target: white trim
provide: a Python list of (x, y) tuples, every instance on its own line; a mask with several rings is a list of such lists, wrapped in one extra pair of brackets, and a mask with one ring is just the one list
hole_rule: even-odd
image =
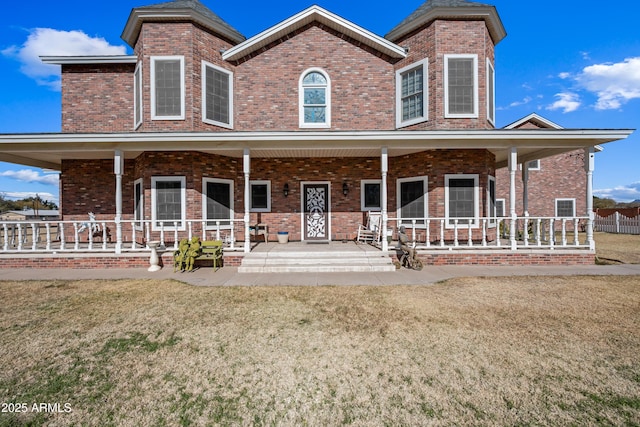
[(473, 222), (470, 224), (459, 224), (458, 228), (479, 228), (479, 206), (480, 202), (479, 197), (479, 174), (445, 174), (445, 208), (446, 228), (450, 229), (454, 227), (453, 221), (456, 217), (450, 217), (449, 207), (450, 195), (450, 189), (449, 182), (453, 179), (473, 179), (474, 183), (473, 193), (474, 191), (473, 210)]
[(328, 185), (327, 194), (327, 240), (331, 242), (331, 181), (300, 181), (300, 204), (301, 202), (300, 219), (301, 217), (300, 224), (301, 228), (300, 231), (301, 241), (305, 241), (305, 196), (304, 191), (305, 185), (325, 184)]
[[(249, 184), (250, 200), (250, 212), (271, 212), (271, 202), (272, 198), (271, 187), (271, 180), (250, 180)], [(253, 203), (252, 194), (253, 196), (252, 187), (254, 185), (266, 185), (267, 189), (267, 208), (257, 208), (253, 207)]]
[[(214, 125), (230, 129), (233, 129), (234, 124), (233, 117), (234, 119), (233, 108), (233, 92), (234, 74), (230, 71), (206, 61), (202, 60), (201, 72), (202, 96), (202, 121), (205, 123)], [(229, 79), (229, 84), (228, 88), (229, 96), (229, 103), (228, 107), (229, 111), (229, 122), (227, 123), (209, 119), (207, 117), (207, 101), (206, 84), (207, 86), (206, 71), (208, 67), (227, 75)]]
[[(576, 199), (574, 198), (556, 198), (554, 201), (554, 207), (555, 217), (560, 218), (566, 218), (575, 217), (576, 215)], [(562, 216), (558, 215), (558, 202), (561, 201), (571, 201), (573, 206), (572, 207), (573, 213), (569, 216)]]
[(496, 113), (495, 106), (495, 97), (496, 93), (495, 88), (495, 69), (488, 57), (486, 60), (486, 90), (485, 88), (486, 96), (486, 111), (487, 119), (491, 124), (495, 126), (495, 117)]
[[(444, 102), (445, 118), (478, 118), (478, 113), (478, 54), (446, 54), (444, 57)], [(449, 60), (451, 59), (472, 59), (473, 61), (473, 108), (473, 112), (469, 113), (459, 114), (449, 113), (449, 87), (448, 76)]]
[(555, 129), (559, 130), (564, 128), (563, 127), (535, 113), (532, 113), (504, 127), (504, 129), (516, 129), (521, 125), (529, 121), (533, 122), (537, 122), (547, 128)]
[[(300, 76), (298, 85), (299, 97), (299, 128), (331, 128), (331, 80), (327, 72), (320, 68), (313, 67), (305, 70)], [(325, 89), (325, 122), (319, 123), (307, 123), (304, 121), (305, 117), (304, 112), (305, 105), (304, 104), (304, 88), (311, 88), (316, 87)], [(320, 85), (304, 86), (303, 83), (304, 78), (311, 73), (320, 73), (327, 81), (326, 85)]]
[(365, 207), (365, 186), (368, 184), (378, 184), (380, 187), (380, 203), (382, 204), (382, 179), (364, 179), (360, 181), (361, 185), (360, 184), (361, 202), (361, 211), (380, 211), (383, 206), (369, 207)]
[(93, 55), (91, 56), (40, 56), (41, 61), (46, 64), (63, 65), (79, 65), (102, 64), (136, 64), (139, 58), (135, 55)]
[(401, 207), (401, 184), (405, 182), (409, 182), (422, 181), (423, 183), (424, 199), (423, 203), (424, 203), (423, 209), (424, 213), (423, 224), (416, 224), (416, 229), (421, 228), (426, 228), (426, 220), (429, 216), (428, 205), (428, 195), (429, 191), (428, 182), (428, 176), (424, 175), (422, 176), (417, 176), (401, 178), (396, 179), (396, 217), (400, 222), (400, 223), (406, 227), (410, 227), (412, 224), (410, 223), (402, 222)]
[[(144, 120), (144, 95), (143, 90), (144, 86), (143, 71), (143, 64), (141, 60), (136, 66), (134, 73), (134, 130), (141, 126)], [(137, 120), (138, 113), (140, 113), (140, 121)], [(139, 106), (138, 103), (138, 95), (139, 97)]]
[[(429, 91), (429, 79), (428, 58), (414, 63), (397, 70), (395, 74), (396, 86), (396, 128), (404, 127), (423, 122), (428, 121)], [(402, 96), (402, 74), (417, 68), (422, 67), (423, 73), (423, 103), (422, 101), (423, 116), (403, 121)]]
[[(150, 96), (151, 102), (151, 120), (185, 120), (185, 61), (184, 56), (150, 56), (151, 70), (151, 77), (150, 82), (151, 92)], [(179, 60), (180, 64), (180, 75), (181, 85), (180, 89), (181, 107), (181, 114), (173, 116), (158, 116), (156, 112), (156, 82), (155, 77), (156, 61), (169, 61), (171, 60)]]
[[(159, 231), (160, 229), (157, 223), (158, 222), (157, 215), (157, 193), (156, 184), (159, 182), (166, 182), (179, 181), (181, 186), (181, 219), (175, 220), (181, 224), (178, 227), (178, 231), (184, 231), (186, 228), (186, 176), (155, 176), (151, 178), (151, 199), (152, 205), (151, 209), (152, 223), (152, 231)], [(168, 226), (163, 228), (165, 231), (174, 230), (174, 226)]]
[[(143, 178), (139, 178), (134, 181), (133, 202), (133, 208), (134, 226), (137, 231), (143, 231), (143, 224), (145, 212), (144, 211), (144, 187)], [(136, 210), (136, 188), (139, 184), (140, 188), (140, 218), (137, 217), (138, 213)]]
[(222, 58), (227, 61), (235, 61), (247, 56), (258, 49), (262, 48), (313, 21), (317, 21), (360, 42), (394, 58), (401, 59), (407, 56), (405, 49), (384, 38), (376, 35), (365, 29), (318, 6), (312, 6), (299, 13), (273, 26), (251, 38), (229, 49), (223, 53)]
[[(202, 180), (202, 217), (205, 222), (205, 230), (214, 230), (217, 228), (215, 224), (209, 225), (209, 222), (221, 221), (228, 221), (229, 224), (219, 226), (222, 229), (232, 229), (233, 224), (232, 222), (235, 217), (234, 203), (235, 197), (234, 195), (235, 191), (235, 181), (230, 179), (204, 177)], [(209, 219), (207, 209), (207, 200), (208, 196), (207, 191), (207, 183), (222, 183), (230, 185), (230, 203), (229, 210), (230, 208), (229, 218), (219, 219)]]

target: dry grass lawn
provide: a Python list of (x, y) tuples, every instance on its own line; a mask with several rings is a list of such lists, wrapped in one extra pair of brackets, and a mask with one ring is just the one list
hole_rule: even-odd
[[(0, 400), (6, 410), (10, 403), (27, 403), (27, 413), (0, 413), (0, 425), (111, 425), (138, 426), (175, 425), (359, 425), (640, 425), (640, 276), (632, 277), (531, 277), (458, 279), (423, 287), (293, 287), (199, 288), (172, 281), (0, 282)], [(63, 413), (32, 412), (33, 403), (59, 403)], [(65, 402), (72, 412), (64, 412)]]
[(603, 263), (615, 263), (640, 264), (640, 235), (631, 235), (597, 232), (593, 234), (596, 245), (596, 251), (598, 259)]

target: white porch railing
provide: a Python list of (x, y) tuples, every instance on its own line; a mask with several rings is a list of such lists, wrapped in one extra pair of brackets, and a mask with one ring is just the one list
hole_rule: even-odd
[(92, 222), (80, 221), (37, 221), (33, 222), (21, 221), (0, 221), (0, 253), (33, 252), (55, 253), (62, 252), (143, 252), (149, 250), (147, 242), (155, 240), (160, 241), (160, 246), (169, 249), (177, 249), (180, 240), (184, 238), (190, 239), (196, 235), (203, 240), (223, 240), (225, 251), (243, 251), (243, 247), (237, 245), (236, 235), (244, 233), (244, 222), (241, 218), (231, 220), (187, 220), (183, 222), (174, 221), (172, 226), (166, 226), (166, 221), (158, 223), (154, 227), (151, 221), (142, 221), (124, 220), (120, 221), (122, 241), (117, 243), (118, 225), (117, 221), (99, 221)]
[[(147, 241), (159, 241), (162, 248), (177, 249), (180, 239), (197, 236), (204, 240), (223, 240), (225, 251), (244, 251), (244, 243), (238, 244), (237, 238), (243, 241), (245, 234), (245, 224), (243, 219), (206, 221), (198, 220), (185, 220), (183, 227), (178, 221), (169, 227), (160, 222), (154, 228), (151, 221), (120, 220), (122, 240), (117, 243), (118, 225), (115, 221), (98, 221), (92, 222), (74, 221), (28, 222), (0, 221), (0, 253), (46, 253), (101, 252), (111, 253), (148, 251)], [(514, 220), (510, 218), (460, 218), (456, 219), (440, 218), (406, 218), (402, 219), (388, 218), (388, 228), (396, 228), (404, 224), (410, 237), (416, 241), (418, 249), (433, 249), (464, 250), (469, 248), (490, 250), (553, 249), (588, 249), (592, 247), (583, 229), (588, 226), (589, 217), (556, 218), (552, 217), (519, 217)]]
[(411, 218), (396, 219), (398, 218), (389, 218), (388, 227), (404, 225), (410, 238), (415, 241), (417, 249), (445, 249), (449, 250), (470, 248), (477, 249), (537, 249), (574, 248), (588, 249), (593, 246), (584, 232), (588, 226), (589, 217), (519, 217), (514, 220), (510, 218), (501, 217), (499, 218), (429, 218), (425, 219)]
[(628, 217), (617, 212), (607, 217), (596, 216), (594, 222), (595, 230), (609, 233), (628, 234), (640, 234), (640, 215), (633, 218)]

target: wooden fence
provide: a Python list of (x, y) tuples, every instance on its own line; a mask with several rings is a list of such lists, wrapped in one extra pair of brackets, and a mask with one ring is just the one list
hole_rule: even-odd
[(630, 234), (640, 234), (640, 215), (633, 218), (628, 217), (623, 215), (616, 211), (615, 213), (606, 217), (595, 216), (594, 226), (596, 231), (609, 232), (607, 233)]

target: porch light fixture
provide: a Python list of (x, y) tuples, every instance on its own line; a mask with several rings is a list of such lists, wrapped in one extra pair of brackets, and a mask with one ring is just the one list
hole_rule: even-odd
[(285, 183), (283, 189), (283, 193), (284, 197), (288, 197), (289, 191), (289, 187), (288, 183)]
[(344, 182), (342, 187), (342, 191), (344, 196), (348, 196), (347, 195), (349, 191), (348, 186), (346, 182)]

